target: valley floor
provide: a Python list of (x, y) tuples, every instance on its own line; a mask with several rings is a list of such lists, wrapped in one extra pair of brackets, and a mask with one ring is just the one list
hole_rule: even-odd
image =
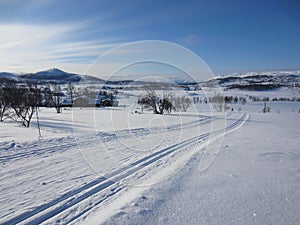
[(295, 113), (273, 114), (252, 113), (248, 122), (237, 131), (226, 135), (221, 150), (213, 164), (205, 172), (199, 172), (199, 164), (201, 160), (201, 152), (194, 155), (182, 170), (173, 177), (157, 185), (146, 191), (138, 198), (122, 208), (104, 224), (231, 224), (298, 224), (300, 220), (299, 208), (300, 196), (300, 154), (299, 150), (300, 140), (300, 115)]
[(241, 106), (241, 112), (234, 111), (223, 114), (213, 114), (209, 111), (198, 114), (198, 110), (178, 114), (166, 115), (140, 114), (132, 113), (130, 108), (119, 108), (94, 110), (84, 109), (74, 109), (58, 115), (46, 110), (41, 114), (42, 139), (38, 140), (35, 121), (31, 129), (26, 129), (9, 122), (1, 125), (0, 160), (1, 171), (0, 206), (0, 224), (173, 224), (296, 224), (300, 219), (298, 211), (300, 175), (299, 129), (300, 123), (300, 113), (282, 104), (280, 110), (264, 114), (257, 111), (255, 106), (248, 110)]

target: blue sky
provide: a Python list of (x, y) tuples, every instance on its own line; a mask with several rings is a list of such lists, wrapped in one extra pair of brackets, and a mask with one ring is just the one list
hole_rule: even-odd
[(189, 0), (158, 1), (152, 0), (117, 1), (111, 0), (27, 0), (0, 0), (0, 71), (30, 72), (57, 67), (70, 72), (83, 73), (92, 62), (107, 51), (121, 44), (135, 41), (148, 40), (161, 40), (176, 43), (189, 49), (201, 57), (216, 74), (246, 71), (277, 70), (287, 70), (300, 69), (300, 5), (297, 1), (281, 0), (266, 1), (228, 0), (193, 1)]

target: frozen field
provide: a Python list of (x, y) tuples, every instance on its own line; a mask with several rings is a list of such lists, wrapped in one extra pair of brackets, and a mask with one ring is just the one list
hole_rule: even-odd
[[(300, 194), (300, 154), (299, 150), (300, 140), (299, 128), (300, 124), (300, 114), (291, 112), (266, 114), (258, 113), (251, 113), (248, 121), (236, 131), (225, 136), (223, 144), (215, 161), (205, 172), (199, 172), (199, 165), (202, 159), (201, 152), (195, 153), (182, 170), (170, 179), (164, 181), (144, 192), (137, 198), (118, 210), (105, 224), (232, 224), (299, 224), (300, 218), (299, 210)], [(95, 212), (93, 222), (97, 225), (97, 219), (101, 218), (100, 213)]]
[(299, 103), (292, 102), (286, 103), (280, 102), (270, 103), (271, 113), (261, 114), (262, 102), (243, 105), (232, 104), (233, 112), (213, 113), (208, 108), (201, 105), (191, 108), (187, 112), (162, 115), (155, 115), (151, 113), (135, 113), (137, 107), (132, 102), (128, 104), (124, 99), (124, 104), (115, 108), (85, 109), (77, 108), (66, 110), (61, 114), (56, 114), (54, 109), (42, 109), (40, 116), (42, 138), (38, 138), (35, 117), (29, 129), (20, 127), (14, 122), (1, 123), (0, 144), (1, 187), (0, 192), (0, 224), (7, 224), (99, 224), (103, 223), (108, 224), (296, 224), (300, 219), (298, 211), (300, 174), (299, 131), (300, 120)]

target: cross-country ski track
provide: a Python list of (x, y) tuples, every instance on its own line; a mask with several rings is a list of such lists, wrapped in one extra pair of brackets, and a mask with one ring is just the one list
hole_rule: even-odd
[[(61, 223), (66, 224), (74, 221), (85, 214), (90, 211), (96, 206), (106, 201), (125, 187), (127, 183), (122, 183), (123, 180), (161, 160), (179, 151), (184, 147), (207, 141), (210, 137), (224, 134), (232, 131), (240, 127), (248, 119), (249, 115), (244, 113), (241, 117), (224, 128), (210, 132), (204, 133), (200, 135), (163, 148), (118, 169), (113, 172), (100, 177), (76, 189), (74, 189), (51, 201), (34, 208), (31, 210), (24, 212), (5, 221), (0, 222), (4, 225), (15, 224), (40, 224), (46, 222), (54, 217), (57, 223)], [(33, 151), (4, 156), (0, 158), (0, 160), (5, 160), (16, 159), (20, 157), (26, 157), (33, 154), (41, 154), (45, 152), (49, 153), (49, 145), (48, 147), (33, 150)], [(62, 145), (61, 149), (66, 149), (76, 147), (76, 143), (66, 143)], [(210, 122), (212, 118), (208, 117), (198, 121), (197, 126), (202, 123)], [(85, 200), (92, 198), (96, 193), (98, 197), (93, 199), (92, 203)], [(90, 144), (92, 140), (85, 140), (80, 144)], [(190, 126), (196, 124), (185, 124), (185, 126)], [(177, 129), (176, 126), (171, 129)], [(59, 217), (63, 214), (63, 218)], [(180, 130), (182, 127), (178, 127)], [(79, 207), (82, 210), (78, 210)]]

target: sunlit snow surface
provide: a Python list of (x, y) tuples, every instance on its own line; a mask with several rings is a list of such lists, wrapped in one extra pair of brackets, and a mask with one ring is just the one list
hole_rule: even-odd
[[(235, 110), (226, 113), (226, 118), (214, 113), (204, 104), (195, 105), (187, 112), (162, 115), (155, 115), (150, 112), (134, 113), (139, 110), (135, 102), (134, 93), (129, 92), (119, 96), (120, 106), (113, 108), (88, 109), (84, 108), (65, 109), (62, 114), (56, 114), (54, 109), (41, 109), (40, 116), (42, 138), (38, 139), (38, 132), (35, 119), (29, 129), (20, 127), (17, 123), (9, 121), (0, 124), (0, 161), (1, 171), (0, 206), (0, 224), (14, 224), (18, 222), (25, 224), (53, 223), (96, 224), (102, 223), (111, 224), (296, 224), (299, 220), (298, 205), (300, 198), (299, 186), (300, 178), (299, 127), (300, 123), (299, 102), (278, 102), (270, 103), (271, 113), (262, 114), (263, 102), (242, 105), (236, 104), (229, 105)], [(232, 125), (246, 113), (249, 117), (246, 121), (239, 123), (225, 134), (224, 142), (219, 135), (205, 137), (204, 135)], [(220, 150), (211, 165), (204, 171), (199, 170), (202, 160), (210, 154), (214, 146)], [(263, 96), (277, 94), (291, 96), (296, 95), (288, 89), (280, 92), (260, 92), (255, 94)], [(240, 95), (253, 94), (241, 91)]]

